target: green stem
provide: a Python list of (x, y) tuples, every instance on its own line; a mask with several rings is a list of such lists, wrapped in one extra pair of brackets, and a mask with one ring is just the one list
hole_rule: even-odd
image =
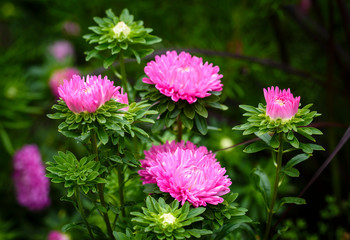
[(125, 201), (124, 198), (124, 174), (122, 169), (122, 165), (118, 165), (117, 167), (118, 175), (119, 194), (120, 200), (121, 209), (122, 217), (125, 218), (126, 216), (126, 214), (124, 206)]
[(125, 66), (123, 50), (121, 50), (119, 54), (119, 59), (121, 75), (122, 86), (124, 90), (128, 95), (128, 99), (129, 97), (127, 82)]
[[(96, 134), (97, 133), (93, 132), (91, 137), (92, 151), (96, 156), (95, 155), (95, 160), (98, 161), (99, 161), (98, 154), (98, 150), (97, 143)], [(113, 231), (111, 227), (110, 221), (108, 216), (108, 212), (103, 212), (103, 216), (106, 226), (108, 234), (110, 237), (110, 238), (114, 240)], [(97, 188), (101, 204), (106, 210), (107, 211), (107, 206), (105, 201), (104, 196), (103, 184), (97, 184)]]
[(274, 206), (276, 201), (279, 184), (280, 178), (280, 172), (282, 165), (283, 145), (283, 133), (279, 133), (279, 146), (276, 159), (277, 163), (275, 180), (274, 184), (273, 193), (270, 206), (268, 210), (268, 214), (265, 232), (264, 236), (264, 240), (270, 239), (269, 238), (270, 230), (271, 228), (272, 218), (274, 211)]
[(180, 116), (180, 114), (177, 118), (177, 127), (178, 131), (177, 138), (177, 142), (180, 142), (182, 139), (182, 122)]
[(79, 211), (84, 222), (88, 230), (90, 236), (92, 240), (93, 238), (94, 240), (94, 237), (91, 230), (90, 226), (86, 218), (83, 207), (80, 197), (79, 188), (78, 186), (75, 186), (74, 190), (77, 203)]

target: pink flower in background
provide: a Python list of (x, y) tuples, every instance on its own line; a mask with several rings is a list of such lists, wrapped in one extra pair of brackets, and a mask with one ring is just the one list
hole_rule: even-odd
[(61, 61), (65, 60), (68, 57), (72, 57), (74, 54), (74, 50), (72, 45), (69, 41), (61, 40), (59, 41), (57, 41), (49, 47), (49, 49), (50, 53), (54, 56), (56, 60)]
[(70, 239), (69, 236), (58, 231), (57, 231), (53, 230), (55, 231), (50, 231), (49, 236), (48, 234), (47, 240), (68, 240)]
[(42, 162), (41, 156), (38, 147), (35, 145), (25, 145), (19, 150), (14, 154), (13, 161), (13, 177), (16, 190), (17, 200), (20, 205), (26, 207), (30, 210), (40, 210), (44, 209), (49, 206), (50, 202), (49, 195), (49, 189), (50, 185), (49, 180), (45, 175), (45, 168)]
[(207, 148), (202, 146), (198, 148), (192, 143), (187, 141), (186, 146), (183, 141), (179, 143), (174, 142), (158, 146), (153, 146), (149, 151), (145, 151), (145, 159), (140, 161), (144, 169), (139, 171), (143, 184), (150, 183), (156, 183), (161, 191), (168, 193), (183, 204), (187, 201), (195, 207), (211, 204), (216, 205), (223, 202), (223, 198), (219, 197), (230, 192), (231, 180), (225, 175), (226, 171), (216, 160), (215, 156), (212, 152), (208, 152)]
[(62, 85), (64, 80), (70, 80), (73, 76), (74, 75), (78, 75), (80, 74), (79, 70), (78, 70), (74, 68), (63, 68), (65, 69), (60, 69), (53, 72), (50, 78), (50, 80), (49, 84), (53, 94), (57, 98), (59, 98), (58, 89), (59, 86)]
[(300, 96), (295, 98), (294, 98), (292, 93), (291, 93), (289, 87), (286, 91), (284, 88), (282, 92), (278, 87), (272, 87), (267, 89), (263, 89), (265, 98), (267, 104), (266, 109), (266, 114), (272, 119), (277, 119), (279, 118), (284, 120), (288, 120), (292, 118), (298, 111), (298, 109), (300, 101)]
[(71, 21), (68, 21), (64, 22), (62, 27), (64, 32), (65, 32), (69, 35), (74, 36), (79, 36), (81, 31), (81, 29), (78, 23)]
[(178, 55), (175, 51), (168, 51), (166, 55), (156, 56), (154, 61), (148, 63), (144, 70), (148, 78), (143, 78), (143, 82), (149, 84), (154, 84), (157, 89), (163, 94), (169, 97), (176, 102), (180, 99), (186, 100), (191, 104), (197, 101), (197, 98), (204, 98), (210, 95), (209, 91), (222, 91), (222, 87), (223, 85), (220, 80), (224, 75), (218, 74), (219, 67), (212, 64), (208, 64), (208, 62), (203, 63), (202, 59), (195, 56), (192, 57), (189, 53), (182, 52)]
[(106, 75), (102, 80), (101, 75), (97, 76), (87, 76), (85, 81), (84, 77), (82, 78), (78, 75), (74, 75), (70, 81), (64, 80), (64, 84), (58, 87), (58, 91), (59, 95), (67, 105), (70, 110), (75, 113), (88, 112), (93, 113), (106, 102), (110, 100), (114, 97), (120, 97), (122, 101), (126, 101), (124, 95), (119, 94), (118, 89), (119, 91), (120, 87), (115, 87), (112, 81), (108, 80)]

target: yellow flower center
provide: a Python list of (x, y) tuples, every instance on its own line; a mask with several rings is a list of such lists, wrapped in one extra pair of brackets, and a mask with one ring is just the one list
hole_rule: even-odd
[(118, 39), (121, 35), (122, 32), (125, 35), (123, 36), (128, 36), (131, 30), (130, 29), (123, 21), (118, 22), (115, 26), (114, 25), (113, 31)]
[(284, 106), (285, 104), (283, 100), (281, 99), (276, 99), (275, 102), (276, 103), (280, 105), (280, 106)]

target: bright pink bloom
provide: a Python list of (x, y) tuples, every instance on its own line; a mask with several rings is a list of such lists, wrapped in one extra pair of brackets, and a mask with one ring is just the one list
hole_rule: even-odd
[(69, 236), (58, 231), (57, 231), (53, 230), (55, 231), (50, 231), (49, 236), (48, 234), (47, 240), (68, 240), (70, 239)]
[(65, 69), (60, 69), (53, 72), (50, 78), (50, 80), (49, 84), (52, 92), (56, 98), (59, 98), (58, 89), (59, 86), (62, 85), (64, 80), (68, 80), (69, 81), (73, 76), (74, 75), (79, 75), (80, 73), (77, 69), (73, 68), (63, 68)]
[(101, 75), (97, 76), (87, 76), (85, 82), (84, 76), (82, 79), (79, 75), (74, 75), (70, 81), (64, 80), (64, 84), (58, 87), (58, 91), (59, 95), (65, 102), (70, 110), (75, 113), (88, 112), (93, 113), (106, 102), (114, 98), (118, 98), (117, 101), (124, 101), (125, 104), (125, 94), (119, 94), (120, 87), (115, 87), (112, 81), (108, 80), (106, 75), (102, 80)]
[(41, 210), (49, 206), (50, 202), (49, 195), (49, 189), (50, 185), (49, 180), (45, 175), (45, 168), (42, 162), (40, 153), (38, 147), (35, 145), (25, 145), (22, 149), (18, 150), (14, 155), (13, 160), (13, 177), (16, 190), (17, 200), (20, 205), (26, 207), (30, 210)]
[(288, 120), (292, 118), (298, 111), (298, 109), (300, 101), (300, 96), (295, 98), (294, 98), (292, 93), (291, 93), (289, 87), (286, 91), (284, 88), (282, 92), (278, 87), (272, 87), (267, 89), (263, 89), (265, 98), (267, 104), (266, 109), (266, 114), (272, 119), (276, 119), (280, 118), (281, 119)]
[(187, 141), (186, 146), (183, 141), (179, 143), (173, 142), (158, 146), (152, 146), (150, 150), (145, 152), (145, 159), (141, 161), (141, 165), (144, 169), (138, 172), (144, 184), (151, 183), (156, 183), (161, 191), (166, 192), (183, 204), (187, 201), (195, 207), (211, 204), (216, 205), (223, 202), (223, 198), (219, 197), (230, 191), (231, 180), (225, 175), (226, 171), (216, 160), (215, 156), (212, 152), (208, 152), (207, 148), (202, 146), (198, 148), (192, 143)]
[(208, 64), (208, 62), (203, 63), (202, 59), (195, 56), (191, 57), (190, 53), (182, 52), (178, 55), (175, 51), (168, 51), (166, 55), (156, 56), (154, 61), (148, 63), (144, 70), (146, 74), (149, 78), (143, 78), (143, 82), (149, 84), (154, 84), (157, 89), (163, 94), (169, 97), (176, 102), (180, 99), (186, 100), (191, 104), (197, 101), (197, 98), (204, 98), (210, 95), (209, 91), (222, 91), (222, 87), (223, 85), (220, 80), (224, 75), (218, 74), (219, 67), (212, 64)]
[(65, 60), (68, 57), (72, 57), (74, 54), (74, 50), (72, 45), (69, 41), (61, 40), (59, 41), (57, 41), (49, 47), (49, 49), (50, 53), (54, 56), (56, 60), (61, 61)]
[[(127, 93), (125, 93), (123, 92), (123, 88), (121, 88), (121, 92), (117, 91), (113, 96), (112, 98), (116, 100), (118, 102), (124, 104), (128, 104), (128, 97)], [(119, 109), (122, 110), (127, 111), (128, 109), (128, 107), (124, 107), (126, 108)]]

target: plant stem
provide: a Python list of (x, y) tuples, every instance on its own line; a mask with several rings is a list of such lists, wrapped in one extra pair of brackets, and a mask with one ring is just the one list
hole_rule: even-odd
[(280, 172), (282, 165), (283, 145), (283, 133), (279, 133), (279, 146), (276, 159), (277, 163), (275, 180), (274, 184), (273, 193), (270, 206), (268, 210), (268, 214), (266, 227), (264, 236), (264, 240), (265, 240), (269, 239), (269, 235), (272, 221), (272, 217), (274, 212), (274, 207), (277, 196), (278, 189), (279, 185), (280, 177)]
[(177, 127), (178, 131), (177, 138), (177, 142), (180, 142), (182, 139), (182, 122), (180, 116), (180, 114), (177, 118)]
[[(113, 230), (112, 230), (110, 222), (107, 211), (108, 211), (107, 206), (105, 201), (104, 196), (103, 184), (97, 184), (97, 188), (101, 204), (106, 210), (106, 212), (103, 212), (103, 216), (106, 226), (108, 234), (110, 237), (110, 238), (114, 240), (115, 239), (113, 235)], [(98, 154), (98, 150), (97, 143), (96, 134), (94, 131), (91, 136), (91, 138), (92, 152), (96, 155), (95, 158), (96, 161), (99, 161)]]
[(94, 237), (91, 230), (90, 226), (86, 218), (83, 207), (80, 197), (79, 188), (78, 186), (75, 186), (74, 190), (77, 203), (79, 211), (84, 222), (88, 230), (90, 236), (92, 240), (93, 238), (94, 240)]
[(123, 50), (122, 49), (119, 53), (119, 60), (120, 66), (121, 78), (122, 86), (125, 92), (127, 93), (129, 99), (129, 96), (127, 82), (125, 66)]
[(124, 200), (124, 174), (123, 172), (122, 165), (118, 165), (117, 167), (118, 177), (119, 193), (121, 209), (122, 217), (125, 218), (126, 216), (126, 214), (124, 206), (125, 201)]

